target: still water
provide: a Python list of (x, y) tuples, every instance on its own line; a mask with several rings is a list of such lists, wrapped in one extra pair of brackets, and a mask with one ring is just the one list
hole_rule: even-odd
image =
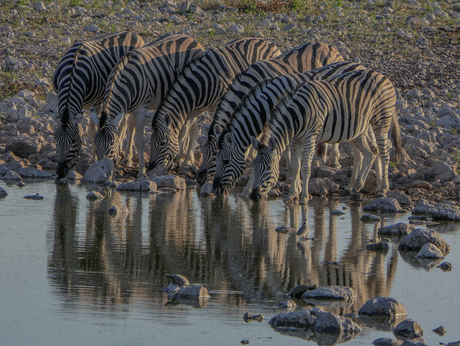
[[(381, 223), (365, 224), (360, 221), (362, 206), (340, 199), (331, 200), (313, 199), (307, 207), (286, 205), (279, 199), (254, 204), (231, 195), (223, 200), (200, 198), (194, 189), (172, 194), (115, 193), (108, 199), (91, 203), (84, 197), (92, 187), (73, 185), (58, 185), (53, 182), (29, 183), (23, 189), (0, 181), (8, 196), (0, 201), (0, 345), (240, 345), (241, 340), (248, 340), (251, 345), (317, 345), (314, 341), (303, 339), (301, 334), (287, 335), (275, 331), (268, 323), (271, 317), (283, 311), (275, 307), (293, 287), (299, 284), (339, 285), (352, 287), (357, 296), (352, 304), (331, 304), (321, 308), (339, 315), (357, 312), (368, 299), (378, 296), (390, 296), (404, 304), (411, 318), (421, 325), (428, 346), (460, 340), (460, 275), (460, 231), (457, 223), (445, 223), (435, 228), (451, 246), (451, 253), (445, 258), (453, 267), (452, 272), (444, 272), (429, 263), (421, 263), (413, 257), (403, 258), (397, 249), (398, 238), (393, 239), (387, 254), (366, 251), (369, 239), (375, 237), (378, 227), (408, 220), (409, 214), (384, 217)], [(186, 276), (190, 282), (206, 285), (212, 297), (206, 302), (172, 302), (160, 290), (168, 284), (165, 273), (178, 273)], [(371, 345), (373, 340), (382, 337), (394, 338), (391, 330), (382, 325), (364, 326), (362, 332), (346, 345)], [(316, 239), (297, 243), (295, 235), (275, 233), (275, 227), (283, 225), (298, 228), (308, 216), (309, 236)], [(114, 203), (129, 207), (129, 213), (113, 217), (106, 212)], [(264, 315), (265, 321), (246, 323), (242, 318), (245, 312)], [(442, 337), (431, 331), (442, 325), (448, 332)], [(43, 196), (44, 200), (29, 200), (22, 197), (38, 193)], [(331, 216), (331, 210), (344, 210), (343, 216)]]

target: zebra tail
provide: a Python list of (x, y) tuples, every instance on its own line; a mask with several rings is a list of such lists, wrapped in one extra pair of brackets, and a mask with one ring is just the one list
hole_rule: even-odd
[(395, 111), (393, 111), (391, 129), (391, 134), (393, 145), (395, 149), (395, 155), (396, 163), (399, 163), (402, 157), (402, 148), (401, 133), (397, 117)]

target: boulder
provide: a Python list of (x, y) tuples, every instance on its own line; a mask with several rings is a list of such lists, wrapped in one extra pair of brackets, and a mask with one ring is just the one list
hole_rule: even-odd
[(381, 338), (374, 340), (373, 343), (376, 346), (400, 346), (402, 342), (402, 341), (389, 338)]
[(0, 187), (0, 198), (4, 198), (9, 194), (3, 189), (5, 188)]
[(7, 171), (3, 176), (2, 179), (7, 180), (22, 180), (21, 176), (15, 172), (10, 170), (11, 171)]
[(5, 151), (11, 151), (16, 155), (22, 158), (26, 158), (30, 155), (39, 153), (42, 147), (42, 145), (40, 141), (27, 135), (20, 135), (9, 139), (6, 144)]
[(439, 234), (439, 233), (433, 230), (424, 230), (418, 229), (408, 234), (402, 238), (398, 247), (398, 250), (403, 251), (420, 251), (423, 246), (428, 243), (431, 243), (437, 247), (445, 257), (450, 251), (450, 247), (445, 241)]
[(358, 314), (368, 316), (381, 316), (390, 317), (405, 316), (407, 315), (407, 311), (403, 304), (399, 303), (395, 299), (388, 297), (377, 297), (367, 301), (360, 309)]
[(117, 186), (116, 190), (119, 191), (153, 191), (157, 190), (157, 186), (155, 182), (151, 181), (145, 180), (144, 181), (123, 183)]
[(282, 313), (272, 317), (269, 323), (272, 327), (290, 327), (302, 329), (309, 329), (313, 325), (316, 320), (317, 315), (321, 312), (321, 308), (307, 308), (300, 311)]
[(455, 205), (448, 202), (440, 203), (436, 204), (436, 203), (429, 202), (421, 198), (417, 204), (412, 211), (412, 215), (426, 215), (430, 216), (435, 220), (443, 220), (460, 221), (460, 208)]
[(388, 191), (387, 193), (387, 197), (393, 198), (397, 200), (398, 201), (400, 205), (410, 205), (412, 204), (412, 200), (402, 191), (395, 190), (391, 191)]
[(167, 175), (165, 176), (161, 176), (155, 177), (151, 180), (156, 183), (158, 189), (163, 188), (170, 188), (178, 190), (184, 190), (186, 189), (186, 185), (185, 180), (184, 178), (177, 176)]
[(348, 301), (352, 301), (355, 295), (353, 289), (349, 287), (339, 286), (323, 286), (317, 288), (313, 290), (308, 290), (302, 294), (302, 299), (306, 301), (313, 299), (316, 300), (335, 300)]
[(380, 198), (376, 199), (365, 206), (363, 207), (363, 211), (370, 212), (374, 212), (378, 211), (384, 213), (395, 213), (404, 212), (406, 211), (401, 208), (401, 206), (398, 201), (394, 198), (393, 198), (383, 197), (385, 198)]
[(370, 214), (363, 214), (361, 218), (359, 219), (363, 222), (380, 222), (381, 220), (381, 218), (379, 216)]
[(358, 335), (361, 331), (361, 327), (350, 319), (345, 317), (339, 316), (329, 312), (320, 311), (317, 317), (315, 322), (312, 327), (312, 330), (316, 333), (344, 334), (353, 335)]
[(339, 185), (334, 183), (331, 179), (327, 178), (314, 178), (309, 180), (308, 185), (308, 190), (311, 195), (318, 196), (322, 196), (337, 190), (339, 189)]
[(390, 236), (404, 236), (410, 233), (415, 230), (415, 229), (414, 225), (409, 224), (401, 222), (396, 224), (382, 227), (381, 226), (378, 230), (378, 235), (383, 236), (383, 235)]
[(456, 175), (457, 163), (453, 162), (451, 162), (437, 161), (431, 168), (428, 174), (435, 180), (439, 178), (440, 182), (451, 181)]
[(400, 323), (394, 328), (393, 333), (397, 338), (409, 339), (410, 340), (422, 337), (423, 335), (423, 331), (419, 324), (417, 322), (413, 321), (410, 319), (406, 319)]
[(26, 165), (24, 162), (20, 161), (11, 161), (9, 162), (4, 164), (0, 166), (0, 176), (2, 176), (9, 171), (13, 171), (17, 173), (20, 169), (26, 167)]
[(46, 171), (42, 171), (41, 169), (28, 167), (24, 167), (24, 168), (19, 169), (17, 173), (23, 178), (45, 179), (51, 179), (55, 176), (51, 173)]
[(443, 259), (444, 257), (441, 251), (434, 245), (430, 243), (425, 243), (427, 244), (424, 244), (419, 252), (415, 257), (420, 258), (426, 258)]
[(112, 179), (114, 171), (114, 166), (113, 161), (106, 157), (103, 159), (94, 163), (88, 168), (83, 177), (82, 181), (88, 183), (102, 183), (108, 180)]

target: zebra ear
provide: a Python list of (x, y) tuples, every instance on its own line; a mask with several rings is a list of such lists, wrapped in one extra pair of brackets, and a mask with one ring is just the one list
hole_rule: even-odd
[(270, 151), (274, 151), (276, 147), (276, 143), (273, 137), (270, 137), (268, 141), (268, 147)]
[(251, 143), (254, 149), (258, 151), (259, 149), (259, 145), (260, 143), (255, 137), (251, 136)]
[(97, 113), (94, 108), (91, 108), (90, 114), (90, 118), (96, 126), (97, 127), (99, 127), (100, 121), (99, 117), (98, 117)]
[(217, 123), (214, 127), (214, 134), (215, 132), (216, 136), (220, 136), (222, 134), (222, 130), (221, 125), (220, 127)]
[(119, 123), (122, 121), (124, 114), (123, 112), (120, 112), (115, 119), (114, 118), (113, 125), (114, 127), (118, 127)]
[(227, 133), (224, 138), (225, 142), (231, 147), (233, 147), (234, 141), (233, 135), (231, 133)]
[(164, 117), (164, 119), (165, 123), (168, 128), (171, 126), (171, 117), (169, 113), (166, 113)]

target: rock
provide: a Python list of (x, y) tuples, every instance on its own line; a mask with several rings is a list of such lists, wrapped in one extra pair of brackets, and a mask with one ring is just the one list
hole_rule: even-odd
[(327, 178), (314, 178), (309, 180), (308, 185), (308, 189), (309, 193), (315, 196), (322, 196), (337, 190), (339, 189), (339, 185), (334, 183), (331, 179)]
[(177, 176), (165, 175), (167, 176), (161, 176), (155, 177), (151, 180), (157, 184), (157, 189), (164, 188), (170, 188), (178, 190), (185, 190), (186, 186), (185, 179), (181, 177)]
[(123, 183), (117, 186), (116, 190), (119, 191), (153, 191), (157, 190), (157, 185), (156, 183), (152, 181), (144, 180), (145, 181), (135, 182)]
[(419, 338), (423, 336), (423, 331), (419, 324), (417, 322), (413, 321), (410, 319), (406, 319), (400, 323), (394, 328), (393, 333), (396, 337), (401, 338), (412, 340), (413, 339)]
[(264, 320), (264, 316), (260, 314), (256, 315), (252, 315), (247, 312), (246, 312), (243, 317), (243, 319), (246, 323), (250, 323), (248, 322), (255, 320), (259, 322), (262, 322)]
[(43, 2), (36, 2), (33, 7), (34, 9), (35, 10), (41, 12), (46, 10), (46, 8)]
[(399, 205), (410, 205), (412, 204), (412, 200), (402, 191), (392, 190), (394, 191), (388, 191), (387, 193), (387, 197), (394, 198), (401, 204)]
[(388, 252), (389, 248), (388, 242), (384, 241), (380, 241), (380, 242), (368, 244), (366, 245), (366, 249), (370, 251), (383, 252)]
[(362, 331), (361, 327), (351, 320), (351, 319), (336, 315), (330, 312), (320, 311), (312, 328), (315, 333), (346, 334), (357, 335)]
[(444, 262), (440, 264), (436, 267), (446, 272), (448, 272), (452, 270), (452, 266), (451, 263), (447, 262)]
[(242, 34), (244, 31), (244, 27), (241, 25), (232, 25), (229, 29), (231, 33), (240, 34)]
[(445, 346), (460, 346), (460, 341), (455, 341), (457, 342), (450, 342)]
[(184, 2), (180, 4), (179, 11), (182, 13), (187, 13), (185, 12), (189, 11), (190, 5), (191, 7), (192, 2), (187, 0), (187, 1)]
[(373, 344), (377, 346), (400, 346), (402, 342), (402, 341), (389, 338), (380, 338), (373, 341)]
[(9, 194), (3, 189), (5, 188), (0, 187), (0, 198), (4, 198)]
[(8, 140), (6, 144), (5, 151), (11, 151), (16, 155), (22, 158), (26, 158), (30, 155), (39, 153), (42, 147), (41, 142), (35, 138), (29, 137), (31, 136), (21, 134), (17, 137), (14, 137)]
[(418, 339), (414, 340), (404, 340), (401, 344), (401, 346), (426, 346), (426, 344), (424, 340), (422, 339)]
[(17, 173), (20, 169), (25, 167), (26, 166), (24, 162), (22, 161), (11, 161), (0, 166), (0, 176), (2, 176), (11, 170)]
[(300, 311), (291, 312), (283, 313), (276, 315), (270, 319), (269, 324), (273, 327), (290, 327), (302, 329), (308, 329), (313, 325), (316, 320), (317, 315), (322, 311), (318, 308), (307, 308)]
[(212, 192), (212, 183), (208, 182), (201, 187), (200, 192), (200, 197), (208, 197), (213, 195)]
[(427, 244), (424, 244), (419, 252), (415, 257), (418, 258), (426, 258), (443, 259), (444, 257), (441, 251), (434, 245), (430, 243), (425, 243)]
[(46, 171), (42, 171), (41, 169), (29, 167), (26, 167), (19, 169), (17, 173), (23, 178), (45, 179), (50, 179), (55, 178), (53, 174)]
[(88, 183), (102, 183), (108, 180), (112, 180), (113, 175), (114, 171), (114, 166), (113, 161), (106, 157), (103, 159), (94, 163), (88, 168), (83, 177), (82, 181)]
[(389, 198), (388, 197), (384, 198), (379, 198), (371, 202), (365, 206), (363, 207), (363, 211), (375, 212), (377, 211), (385, 213), (395, 213), (404, 212), (406, 211), (401, 208), (401, 206), (397, 200), (393, 198)]
[(363, 214), (361, 218), (359, 219), (363, 222), (380, 222), (381, 220), (381, 218), (379, 216), (370, 214)]
[(434, 332), (439, 335), (442, 336), (444, 336), (446, 333), (446, 329), (442, 326), (439, 327), (434, 329), (433, 328), (433, 332)]
[(279, 303), (276, 306), (279, 308), (290, 310), (294, 310), (297, 306), (297, 305), (294, 301), (290, 300), (287, 300), (287, 301)]
[(45, 197), (41, 196), (37, 193), (34, 195), (30, 195), (22, 197), (26, 199), (39, 200), (43, 200), (44, 198)]
[(275, 230), (275, 232), (286, 234), (289, 233), (294, 233), (297, 231), (294, 228), (285, 226), (278, 226)]
[(415, 230), (415, 229), (414, 225), (409, 224), (401, 222), (396, 224), (382, 227), (381, 226), (378, 230), (378, 235), (395, 236), (393, 235), (399, 236), (404, 236), (410, 233)]
[(11, 171), (7, 171), (3, 176), (2, 179), (7, 180), (22, 180), (21, 176), (15, 172), (10, 170)]
[(457, 163), (450, 163), (441, 161), (437, 161), (431, 168), (428, 174), (434, 179), (439, 179), (441, 182), (450, 181), (455, 177), (457, 176), (456, 171), (457, 167)]
[(324, 299), (329, 300), (339, 300), (352, 301), (354, 297), (354, 293), (353, 289), (349, 287), (337, 286), (323, 286), (317, 288), (313, 290), (308, 290), (302, 294), (302, 299), (306, 301), (311, 299), (320, 300)]
[(100, 30), (98, 26), (94, 24), (90, 24), (92, 25), (88, 25), (83, 28), (83, 31), (92, 32), (96, 32)]
[(437, 247), (445, 257), (450, 251), (450, 247), (440, 235), (436, 231), (432, 230), (422, 230), (418, 229), (408, 234), (402, 238), (398, 247), (398, 250), (403, 251), (420, 251), (423, 246), (427, 243), (431, 243)]
[(209, 299), (210, 297), (207, 288), (201, 285), (192, 285), (190, 286), (177, 286), (180, 288), (175, 292), (170, 294), (169, 297), (171, 299)]
[(129, 209), (126, 206), (118, 204), (113, 206), (108, 210), (108, 212), (109, 214), (114, 215), (126, 213), (129, 213)]
[(71, 171), (66, 177), (68, 180), (77, 181), (81, 180), (83, 177), (82, 175), (75, 171)]
[(91, 191), (86, 195), (86, 199), (90, 200), (91, 201), (97, 200), (104, 199), (104, 197), (100, 192), (96, 191)]
[(367, 301), (360, 309), (358, 314), (368, 316), (383, 316), (390, 317), (405, 316), (407, 315), (407, 311), (403, 304), (399, 303), (395, 299), (387, 297), (377, 297)]
[(430, 216), (435, 220), (447, 220), (456, 221), (460, 220), (460, 208), (452, 204), (448, 203), (441, 203), (437, 204), (427, 201), (421, 198), (412, 211), (412, 215), (426, 215)]
[(331, 210), (331, 215), (338, 215), (338, 216), (346, 214), (342, 211), (340, 210), (333, 210), (332, 212)]

